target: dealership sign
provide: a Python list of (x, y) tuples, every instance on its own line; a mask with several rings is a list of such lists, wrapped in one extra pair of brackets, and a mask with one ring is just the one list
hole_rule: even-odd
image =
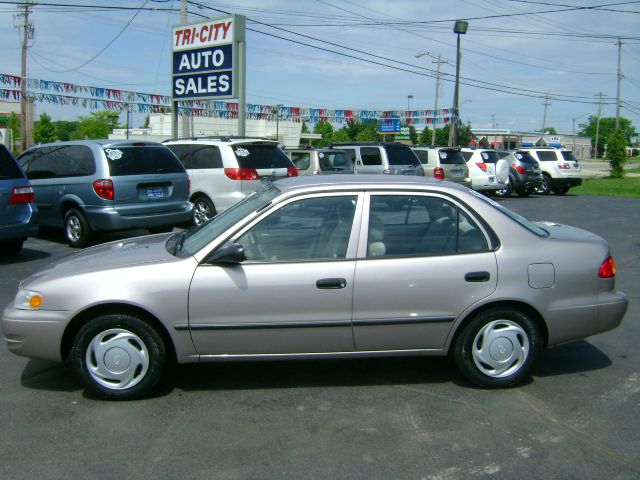
[(226, 17), (218, 18), (195, 24), (180, 25), (173, 28), (172, 43), (173, 47), (172, 86), (172, 94), (174, 101), (187, 100), (205, 100), (237, 98), (239, 93), (237, 80), (239, 75), (238, 46), (239, 42), (244, 41), (245, 29), (244, 17), (233, 15)]

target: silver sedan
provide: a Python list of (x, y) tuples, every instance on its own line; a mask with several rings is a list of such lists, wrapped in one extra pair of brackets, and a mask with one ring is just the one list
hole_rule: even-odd
[(187, 231), (129, 239), (93, 247), (58, 261), (22, 282), (14, 300), (3, 310), (2, 327), (8, 347), (15, 354), (58, 361), (69, 360), (90, 391), (107, 398), (137, 398), (154, 389), (170, 359), (180, 363), (212, 361), (414, 355), (450, 355), (466, 379), (485, 387), (508, 387), (526, 380), (545, 347), (603, 332), (619, 325), (627, 309), (627, 295), (615, 290), (615, 265), (606, 241), (590, 232), (554, 223), (532, 223), (482, 195), (452, 183), (418, 177), (357, 175), (338, 178), (303, 177), (273, 182), (205, 224)]

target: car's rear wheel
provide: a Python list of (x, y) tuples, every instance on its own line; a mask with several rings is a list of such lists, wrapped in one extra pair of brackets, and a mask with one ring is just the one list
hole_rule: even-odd
[(506, 198), (510, 197), (513, 191), (513, 183), (511, 178), (508, 178), (507, 181), (505, 188), (501, 189), (495, 191), (495, 195), (501, 198)]
[(535, 190), (536, 194), (547, 195), (551, 192), (551, 181), (550, 177), (546, 174), (543, 174), (542, 181), (540, 185)]
[(85, 217), (79, 210), (73, 208), (66, 212), (64, 226), (65, 235), (69, 244), (73, 247), (78, 248), (82, 248), (90, 244), (92, 233), (91, 229)]
[(88, 389), (95, 394), (105, 399), (134, 399), (146, 395), (156, 386), (163, 373), (166, 362), (166, 347), (161, 337), (156, 330), (142, 319), (129, 315), (112, 314), (95, 318), (82, 327), (75, 339), (71, 354), (72, 365)]
[(454, 361), (463, 375), (472, 382), (483, 387), (509, 387), (520, 383), (527, 378), (542, 348), (541, 338), (536, 324), (525, 314), (517, 310), (509, 308), (494, 308), (480, 313), (467, 324), (455, 341), (453, 348)]
[(194, 224), (198, 226), (204, 224), (216, 215), (216, 211), (214, 206), (212, 202), (207, 197), (203, 196), (198, 196), (193, 200), (194, 205), (193, 212)]

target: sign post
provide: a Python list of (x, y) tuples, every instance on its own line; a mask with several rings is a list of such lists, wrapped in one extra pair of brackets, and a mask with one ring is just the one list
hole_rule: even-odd
[(240, 135), (245, 135), (246, 85), (245, 74), (246, 70), (245, 39), (245, 17), (237, 15), (210, 19), (205, 22), (174, 26), (173, 31), (172, 91), (173, 105), (173, 136), (177, 137), (178, 102), (196, 100), (216, 100), (238, 98), (239, 102), (238, 118)]

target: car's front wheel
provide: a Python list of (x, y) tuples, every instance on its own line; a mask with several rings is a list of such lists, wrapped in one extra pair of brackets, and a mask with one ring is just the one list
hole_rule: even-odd
[(89, 390), (100, 397), (108, 399), (134, 399), (146, 395), (156, 386), (164, 371), (167, 356), (165, 343), (155, 329), (142, 319), (129, 315), (111, 314), (94, 318), (82, 327), (75, 339), (71, 354), (71, 362), (76, 372)]
[(465, 326), (453, 345), (453, 356), (456, 364), (463, 375), (472, 382), (483, 387), (509, 387), (520, 383), (528, 377), (542, 347), (542, 342), (537, 325), (529, 317), (520, 311), (509, 308), (494, 308), (480, 313)]
[(77, 209), (73, 208), (68, 211), (65, 216), (64, 228), (65, 230), (65, 235), (69, 244), (73, 247), (78, 248), (82, 248), (88, 245), (91, 241), (92, 231), (84, 215)]

